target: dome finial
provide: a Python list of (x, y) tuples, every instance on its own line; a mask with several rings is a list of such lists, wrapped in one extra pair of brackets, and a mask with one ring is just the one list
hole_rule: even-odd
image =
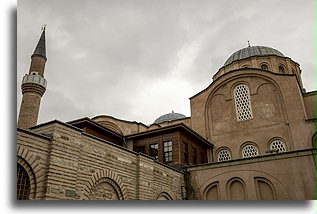
[(251, 47), (249, 40), (248, 42), (248, 47)]

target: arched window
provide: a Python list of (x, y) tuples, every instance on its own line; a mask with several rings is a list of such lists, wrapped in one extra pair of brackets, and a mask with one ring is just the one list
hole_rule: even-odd
[(29, 200), (30, 186), (30, 180), (28, 175), (25, 169), (19, 164), (17, 164), (17, 200)]
[(281, 65), (277, 68), (279, 69), (279, 73), (285, 73), (285, 71), (284, 66)]
[(276, 139), (278, 140), (273, 140), (270, 144), (270, 150), (273, 150), (277, 152), (278, 153), (286, 152), (286, 149), (285, 144), (282, 140)]
[(264, 70), (269, 70), (269, 68), (267, 64), (261, 64), (261, 69)]
[(220, 149), (218, 153), (217, 152), (218, 162), (219, 162), (231, 160), (231, 155), (229, 150), (224, 148), (225, 149)]
[(250, 99), (250, 95), (248, 86), (245, 84), (240, 84), (236, 86), (233, 91), (236, 110), (237, 121), (244, 121), (253, 119), (252, 111), (251, 106)]
[(255, 157), (259, 155), (259, 153), (257, 147), (251, 144), (249, 144), (245, 145), (242, 149), (242, 157), (245, 158)]

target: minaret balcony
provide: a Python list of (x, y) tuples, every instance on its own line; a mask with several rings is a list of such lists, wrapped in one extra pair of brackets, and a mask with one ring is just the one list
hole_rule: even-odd
[(33, 74), (29, 75), (31, 74), (27, 74), (23, 77), (22, 81), (22, 85), (26, 83), (36, 84), (41, 86), (45, 88), (46, 88), (47, 84), (47, 82), (45, 78), (39, 75)]

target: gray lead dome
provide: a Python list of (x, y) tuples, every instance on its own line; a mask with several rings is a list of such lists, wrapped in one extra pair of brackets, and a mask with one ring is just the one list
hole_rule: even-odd
[(186, 116), (182, 114), (178, 113), (171, 112), (173, 113), (169, 113), (161, 116), (157, 118), (154, 122), (155, 123), (160, 123), (164, 122), (177, 120), (180, 119), (186, 118)]
[(275, 49), (269, 47), (263, 46), (253, 46), (245, 48), (239, 50), (235, 52), (228, 58), (224, 64), (224, 66), (226, 66), (232, 63), (232, 62), (248, 58), (254, 56), (266, 56), (273, 55), (278, 56), (285, 57), (281, 52)]

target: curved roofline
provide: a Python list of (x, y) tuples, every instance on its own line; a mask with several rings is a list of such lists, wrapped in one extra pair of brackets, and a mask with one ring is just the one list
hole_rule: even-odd
[(256, 70), (267, 73), (279, 76), (297, 76), (294, 74), (288, 74), (276, 73), (266, 70), (265, 70), (258, 68), (238, 68), (240, 69), (236, 69), (229, 71), (226, 73), (220, 76), (216, 79), (211, 82), (206, 88), (189, 98), (190, 99), (191, 99), (199, 95), (209, 89), (211, 86), (224, 77), (234, 72), (235, 72), (243, 70)]
[(165, 121), (158, 123), (152, 123), (151, 125), (155, 124), (159, 125), (163, 123), (170, 122), (178, 121), (179, 120), (189, 119), (192, 117), (190, 116), (182, 118), (181, 118), (170, 121)]
[(293, 58), (291, 58), (286, 56), (282, 57), (283, 56), (274, 55), (270, 54), (272, 55), (256, 55), (245, 58), (238, 60), (232, 61), (230, 64), (224, 65), (218, 69), (218, 71), (212, 76), (214, 77), (220, 70), (233, 64), (238, 61), (240, 61), (256, 57), (268, 57), (273, 56), (283, 58), (289, 59), (296, 64), (298, 65), (300, 64), (295, 61), (291, 59)]
[(153, 123), (159, 124), (160, 123), (168, 122), (177, 120), (181, 119), (186, 118), (186, 115), (172, 111), (171, 113), (167, 113), (162, 115), (155, 119)]
[(269, 56), (269, 55), (285, 57), (285, 55), (278, 50), (274, 48), (266, 46), (250, 46), (238, 50), (231, 54), (227, 59), (224, 64), (225, 67), (233, 62), (245, 59), (246, 58), (254, 56)]
[(91, 120), (95, 120), (95, 119), (103, 117), (106, 117), (116, 120), (123, 122), (133, 123), (136, 124), (140, 124), (146, 127), (150, 127), (150, 125), (145, 125), (144, 123), (135, 121), (130, 121), (122, 119), (119, 119), (109, 115), (99, 115), (92, 117)]

